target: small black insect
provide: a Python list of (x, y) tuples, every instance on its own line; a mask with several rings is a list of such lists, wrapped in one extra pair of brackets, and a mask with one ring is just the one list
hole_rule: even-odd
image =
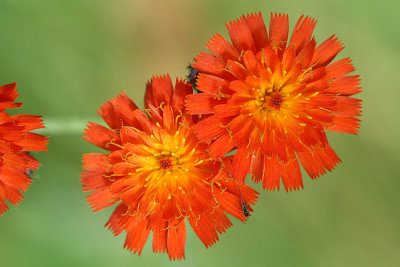
[(244, 216), (247, 217), (249, 216), (249, 213), (246, 202), (245, 202), (241, 193), (240, 189), (239, 188), (239, 192), (241, 200), (241, 205), (243, 212)]
[(186, 68), (189, 70), (189, 73), (187, 77), (189, 81), (192, 86), (192, 87), (195, 92), (195, 93), (199, 93), (198, 89), (197, 91), (196, 81), (198, 77), (199, 71), (190, 65)]
[(247, 204), (244, 202), (242, 202), (242, 209), (245, 217), (248, 217), (249, 215), (249, 213), (247, 209)]

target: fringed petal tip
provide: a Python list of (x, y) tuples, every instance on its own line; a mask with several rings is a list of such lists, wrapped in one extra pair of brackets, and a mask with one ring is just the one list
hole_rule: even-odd
[(22, 103), (14, 103), (15, 99), (19, 96), (19, 94), (16, 88), (17, 84), (18, 83), (12, 83), (6, 85), (0, 86), (0, 111), (2, 111), (6, 109), (18, 108), (22, 106)]
[(116, 145), (120, 144), (120, 136), (111, 130), (103, 126), (93, 122), (88, 122), (88, 124), (84, 131), (84, 135), (82, 138), (87, 141), (105, 150), (111, 151), (116, 149), (119, 147)]
[(247, 20), (253, 19), (262, 18), (262, 14), (260, 10), (259, 12), (255, 12), (247, 13), (246, 15), (242, 15), (242, 17), (243, 17)]
[(176, 78), (175, 87), (173, 91), (172, 100), (172, 106), (176, 114), (182, 113), (185, 109), (185, 103), (187, 99), (187, 96), (193, 93), (193, 89), (189, 81), (185, 79)]
[(144, 102), (147, 109), (149, 103), (151, 103), (157, 107), (162, 103), (166, 104), (170, 104), (172, 99), (172, 94), (173, 88), (172, 81), (168, 73), (161, 75), (153, 75), (151, 80), (147, 82), (145, 95)]
[(303, 152), (298, 154), (301, 163), (304, 169), (312, 179), (315, 179), (326, 173), (327, 170), (332, 171), (341, 161), (340, 159), (330, 145), (327, 145), (325, 149), (315, 149), (312, 153), (308, 151)]
[(86, 195), (87, 202), (92, 210), (93, 212), (97, 212), (115, 204), (117, 202), (116, 197), (114, 194), (112, 194), (108, 188), (105, 188), (94, 191), (87, 196)]
[(231, 20), (229, 23), (225, 23), (231, 40), (233, 45), (240, 51), (245, 50), (249, 50), (256, 51), (256, 45), (250, 28), (244, 16), (241, 17), (234, 20)]

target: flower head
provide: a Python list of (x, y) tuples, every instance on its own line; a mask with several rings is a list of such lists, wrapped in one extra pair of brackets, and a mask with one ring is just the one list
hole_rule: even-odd
[(218, 34), (212, 37), (206, 45), (212, 54), (200, 52), (196, 58), (193, 67), (198, 70), (197, 89), (202, 93), (190, 95), (187, 101), (188, 112), (192, 114), (207, 114), (206, 118), (193, 127), (202, 142), (213, 141), (210, 150), (213, 159), (221, 156), (233, 149), (237, 148), (232, 165), (233, 176), (242, 182), (250, 171), (255, 182), (262, 182), (265, 189), (274, 190), (279, 187), (281, 178), (286, 190), (299, 189), (303, 184), (299, 164), (299, 160), (311, 178), (315, 178), (336, 166), (340, 160), (329, 144), (326, 135), (327, 130), (356, 134), (359, 126), (360, 100), (349, 96), (360, 92), (359, 77), (349, 75), (354, 69), (349, 58), (330, 63), (343, 48), (334, 34), (318, 46), (312, 36), (316, 21), (309, 17), (300, 17), (290, 38), (288, 15), (272, 14), (268, 32), (260, 13), (245, 16), (226, 24), (231, 42)]
[(229, 177), (230, 158), (223, 158), (218, 161), (210, 159), (207, 143), (199, 143), (190, 127), (195, 123), (195, 118), (187, 114), (184, 108), (184, 98), (193, 91), (190, 84), (177, 79), (174, 90), (169, 76), (153, 77), (147, 88), (145, 98), (145, 111), (140, 110), (124, 93), (104, 104), (99, 113), (111, 129), (90, 122), (86, 130), (84, 139), (108, 151), (108, 154), (85, 154), (83, 158), (85, 172), (82, 176), (83, 191), (93, 191), (87, 198), (94, 211), (118, 204), (106, 225), (116, 235), (126, 231), (125, 248), (140, 254), (150, 233), (153, 232), (153, 252), (167, 252), (171, 260), (184, 258), (184, 249), (186, 237), (186, 219), (203, 243), (208, 247), (218, 240), (218, 234), (223, 232), (232, 224), (225, 213), (229, 213), (244, 222), (245, 216), (242, 210), (241, 201), (253, 205), (257, 197), (256, 192), (247, 186), (239, 184)]
[(28, 152), (33, 151), (47, 151), (47, 138), (30, 131), (44, 127), (40, 116), (28, 115), (16, 115), (10, 116), (5, 110), (11, 108), (18, 108), (23, 104), (14, 102), (18, 95), (15, 83), (6, 85), (0, 87), (0, 215), (4, 214), (9, 208), (6, 200), (17, 206), (23, 198), (22, 192), (26, 191), (30, 185), (32, 180), (29, 175), (32, 170), (36, 170), (39, 166), (39, 161), (32, 157)]

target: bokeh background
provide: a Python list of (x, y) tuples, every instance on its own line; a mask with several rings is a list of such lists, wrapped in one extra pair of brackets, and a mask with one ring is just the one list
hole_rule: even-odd
[[(0, 266), (217, 266), (400, 266), (400, 203), (399, 199), (400, 177), (400, 123), (399, 87), (400, 37), (399, 1), (374, 1), (269, 0), (221, 1), (200, 0), (194, 1), (84, 0), (0, 0), (0, 85), (19, 81), (20, 100), (25, 106), (17, 112), (44, 115), (47, 127), (42, 133), (51, 136), (48, 153), (35, 153), (42, 163), (33, 183), (19, 207), (12, 207), (0, 220)], [(140, 257), (122, 249), (124, 236), (116, 237), (103, 227), (112, 209), (92, 214), (80, 189), (81, 154), (99, 150), (81, 139), (83, 127), (88, 120), (100, 121), (95, 112), (101, 104), (124, 90), (141, 106), (146, 81), (154, 74), (168, 73), (173, 77), (187, 75), (186, 67), (198, 51), (205, 50), (204, 44), (216, 31), (227, 36), (224, 23), (245, 13), (261, 10), (268, 24), (270, 12), (284, 12), (289, 14), (292, 28), (300, 14), (309, 14), (318, 20), (315, 34), (318, 44), (335, 32), (346, 46), (338, 58), (351, 56), (362, 79), (363, 93), (358, 96), (363, 99), (362, 126), (358, 136), (333, 133), (329, 135), (330, 141), (343, 162), (336, 170), (315, 181), (305, 176), (305, 188), (298, 192), (266, 192), (255, 186), (262, 193), (254, 214), (246, 225), (234, 220), (234, 225), (213, 247), (206, 249), (190, 229), (186, 246), (186, 260), (182, 262), (169, 262), (167, 255), (153, 254), (149, 241)]]

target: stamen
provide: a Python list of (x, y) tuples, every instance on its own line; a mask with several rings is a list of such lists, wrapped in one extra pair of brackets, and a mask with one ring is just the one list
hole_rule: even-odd
[(201, 164), (205, 161), (202, 160), (200, 160), (193, 165), (196, 166)]

